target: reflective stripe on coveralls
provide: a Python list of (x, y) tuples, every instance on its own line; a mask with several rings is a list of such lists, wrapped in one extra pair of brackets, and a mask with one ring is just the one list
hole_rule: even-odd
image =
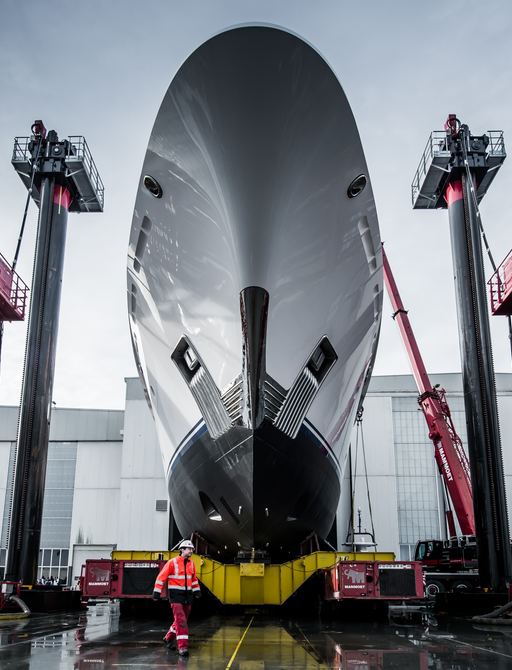
[(166, 580), (167, 584), (169, 590), (174, 590), (198, 592), (201, 590), (198, 582), (194, 563), (190, 560), (185, 561), (181, 556), (172, 559), (166, 563), (158, 575), (154, 587), (154, 591), (161, 593)]
[(174, 626), (176, 633), (176, 638), (179, 651), (180, 650), (188, 649), (188, 619), (191, 609), (191, 605), (183, 605), (180, 603), (172, 603), (171, 606), (174, 618)]

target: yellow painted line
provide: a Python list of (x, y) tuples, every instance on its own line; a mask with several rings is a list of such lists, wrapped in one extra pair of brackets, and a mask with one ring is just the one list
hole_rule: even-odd
[(4, 621), (20, 619), (28, 618), (30, 614), (24, 613), (4, 613), (0, 614), (0, 621)]
[(231, 667), (241, 646), (246, 635), (254, 619), (254, 615), (250, 621), (239, 641), (227, 665), (225, 670), (229, 670)]

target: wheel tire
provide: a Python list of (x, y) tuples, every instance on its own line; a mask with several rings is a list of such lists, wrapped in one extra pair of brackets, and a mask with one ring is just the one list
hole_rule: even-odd
[(444, 584), (440, 581), (436, 580), (432, 580), (427, 583), (425, 590), (426, 597), (430, 599), (434, 599), (439, 593), (442, 593), (446, 591)]
[(459, 580), (454, 583), (452, 589), (455, 592), (464, 592), (464, 593), (468, 592), (472, 589), (472, 585), (469, 581), (463, 580)]

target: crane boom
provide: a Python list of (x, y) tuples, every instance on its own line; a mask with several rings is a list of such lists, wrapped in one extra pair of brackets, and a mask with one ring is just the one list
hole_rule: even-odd
[[(436, 462), (453, 505), (462, 534), (467, 535), (475, 535), (475, 525), (472, 490), (468, 458), (453, 423), (444, 390), (432, 386), (422, 358), (406, 311), (403, 304), (386, 255), (382, 246), (384, 278), (389, 297), (394, 311), (393, 317), (397, 323), (407, 352), (419, 393), (418, 402), (422, 410), (429, 429), (429, 437), (433, 442)], [(447, 516), (450, 534), (455, 535), (455, 527), (450, 512)]]

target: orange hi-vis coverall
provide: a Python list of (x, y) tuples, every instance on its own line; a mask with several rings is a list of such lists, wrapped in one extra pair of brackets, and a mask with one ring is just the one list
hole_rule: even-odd
[(157, 576), (154, 588), (154, 595), (160, 595), (166, 582), (167, 582), (168, 597), (171, 605), (174, 621), (165, 637), (166, 641), (171, 642), (175, 635), (179, 651), (188, 649), (188, 619), (191, 609), (193, 598), (200, 596), (200, 589), (195, 567), (192, 560), (178, 556), (168, 561)]

